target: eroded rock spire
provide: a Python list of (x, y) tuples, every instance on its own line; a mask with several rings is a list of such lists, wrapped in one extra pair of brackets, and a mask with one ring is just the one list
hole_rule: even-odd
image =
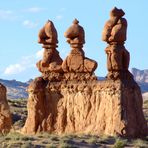
[(110, 14), (110, 18), (106, 23), (103, 30), (102, 36), (102, 40), (108, 43), (109, 44), (105, 51), (107, 55), (107, 63), (108, 73), (107, 78), (110, 79), (116, 80), (117, 79), (127, 79), (132, 77), (132, 76), (128, 70), (130, 59), (130, 55), (129, 53), (124, 46), (124, 42), (126, 41), (127, 27), (127, 22), (125, 18), (123, 18), (124, 14), (125, 14), (123, 10), (115, 7), (111, 10)]
[(10, 110), (7, 99), (6, 92), (7, 90), (5, 86), (0, 83), (0, 135), (1, 133), (3, 134), (9, 132), (11, 128), (13, 123), (12, 122), (12, 117), (10, 111)]
[(54, 79), (59, 79), (59, 73), (63, 73), (61, 72), (63, 71), (61, 66), (63, 61), (59, 55), (59, 53), (56, 49), (58, 41), (58, 35), (55, 27), (52, 21), (48, 20), (41, 30), (39, 32), (38, 38), (38, 42), (43, 45), (42, 47), (44, 48), (43, 59), (38, 62), (37, 65), (38, 68), (44, 78), (44, 79), (48, 79), (50, 80)]
[(80, 77), (79, 76), (76, 78), (84, 77), (85, 77), (85, 74), (93, 74), (93, 73), (97, 67), (97, 62), (86, 57), (85, 58), (85, 54), (82, 48), (84, 43), (85, 43), (85, 33), (83, 27), (79, 25), (79, 22), (76, 18), (73, 22), (73, 23), (67, 30), (64, 34), (64, 35), (67, 39), (67, 41), (70, 45), (72, 49), (71, 49), (70, 53), (67, 57), (63, 62), (62, 67), (64, 72), (69, 73), (73, 73), (73, 71), (76, 75), (80, 75)]

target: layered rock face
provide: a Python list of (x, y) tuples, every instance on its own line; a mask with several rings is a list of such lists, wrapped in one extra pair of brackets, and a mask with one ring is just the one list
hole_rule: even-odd
[(6, 97), (6, 87), (4, 86), (0, 83), (0, 133), (2, 133), (9, 132), (11, 128), (12, 124), (12, 120), (10, 110)]
[[(139, 87), (133, 81), (127, 85), (119, 81), (114, 82), (112, 81), (104, 81), (100, 82), (92, 81), (83, 82), (55, 83), (48, 83), (47, 87), (41, 85), (45, 84), (43, 78), (37, 78), (41, 80), (39, 86), (41, 87), (37, 88), (34, 85), (29, 87), (28, 113), (28, 117), (25, 125), (22, 132), (29, 134), (33, 134), (37, 132), (45, 131), (51, 133), (61, 134), (65, 133), (69, 134), (76, 133), (95, 134), (99, 135), (103, 134), (110, 135), (118, 135), (132, 137), (136, 137), (145, 136), (147, 133), (147, 129), (146, 122), (143, 115), (142, 108), (142, 99)], [(35, 83), (38, 81), (37, 79), (33, 82)]]
[[(56, 71), (49, 68), (53, 62), (49, 60), (47, 65), (44, 67), (44, 58), (48, 55), (45, 52), (43, 59), (37, 65), (39, 69), (45, 67), (45, 71), (39, 70), (42, 72), (42, 76), (35, 79), (28, 88), (29, 95), (27, 109), (28, 107), (28, 116), (25, 124), (22, 130), (23, 133), (28, 134), (33, 134), (44, 131), (51, 133), (64, 134), (80, 133), (106, 135), (117, 135), (129, 137), (142, 137), (147, 135), (147, 125), (142, 110), (142, 98), (139, 86), (136, 83), (128, 70), (129, 60), (129, 54), (122, 43), (126, 38), (126, 30), (127, 24), (125, 24), (125, 19), (120, 18), (124, 15), (122, 10), (115, 8), (110, 13), (118, 17), (114, 20), (111, 20), (112, 27), (108, 29), (108, 23), (107, 23), (105, 39), (109, 44), (107, 51), (108, 61), (107, 61), (109, 73), (106, 80), (102, 81), (98, 81), (94, 73), (94, 72), (97, 67), (97, 62), (85, 57), (85, 54), (82, 48), (85, 41), (85, 33), (83, 27), (79, 25), (78, 21), (74, 19), (73, 25), (65, 32), (65, 36), (72, 49), (69, 55), (61, 63), (55, 62), (55, 69), (60, 66), (60, 70)], [(48, 30), (49, 37), (53, 38), (52, 43), (57, 43), (57, 33), (54, 35), (55, 28), (52, 22), (52, 26)], [(114, 36), (118, 33), (121, 38), (117, 41), (115, 37)], [(43, 38), (43, 47), (47, 39)], [(112, 33), (113, 26), (117, 32)], [(111, 38), (108, 40), (109, 34)], [(53, 52), (50, 56), (54, 56)], [(48, 73), (44, 72), (48, 69)], [(59, 59), (61, 59), (58, 54)], [(48, 49), (49, 53), (50, 49)]]

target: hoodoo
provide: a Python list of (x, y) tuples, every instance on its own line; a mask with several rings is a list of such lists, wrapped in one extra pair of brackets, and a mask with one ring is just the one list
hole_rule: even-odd
[(9, 106), (7, 100), (6, 95), (6, 91), (7, 91), (5, 86), (0, 83), (0, 133), (5, 133), (9, 132), (12, 126), (12, 119)]
[(51, 81), (54, 80), (54, 81), (59, 79), (60, 75), (63, 71), (61, 66), (63, 61), (59, 55), (59, 53), (56, 49), (58, 41), (58, 35), (56, 30), (52, 21), (48, 20), (44, 26), (39, 32), (38, 38), (38, 42), (43, 45), (42, 47), (44, 48), (43, 59), (38, 62), (37, 65), (37, 66), (39, 70), (42, 74), (42, 77)]
[(147, 135), (147, 124), (142, 111), (142, 97), (140, 89), (134, 80), (132, 74), (128, 71), (129, 63), (129, 52), (125, 49), (124, 44), (126, 37), (127, 22), (125, 18), (123, 18), (124, 12), (120, 9), (114, 8), (110, 14), (110, 19), (106, 24), (103, 31), (103, 40), (107, 42), (110, 45), (106, 48), (107, 58), (107, 64), (108, 72), (107, 79), (103, 81), (99, 81), (95, 75), (94, 72), (97, 67), (97, 62), (86, 57), (83, 49), (83, 45), (85, 42), (85, 33), (83, 27), (79, 25), (79, 21), (75, 19), (70, 27), (64, 34), (71, 47), (71, 51), (64, 61), (61, 59), (56, 48), (58, 41), (57, 36), (57, 32), (52, 22), (48, 21), (39, 33), (39, 43), (43, 43), (44, 52), (43, 59), (37, 63), (37, 67), (42, 74), (42, 76), (35, 79), (28, 88), (29, 95), (27, 109), (28, 107), (28, 116), (25, 124), (22, 130), (23, 134), (33, 134), (45, 131), (50, 133), (63, 134), (82, 133), (86, 134), (109, 135), (118, 135), (128, 137), (143, 137)]

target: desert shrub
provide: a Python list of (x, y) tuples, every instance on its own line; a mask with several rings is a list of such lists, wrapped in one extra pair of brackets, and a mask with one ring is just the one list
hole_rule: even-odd
[(138, 140), (134, 140), (133, 143), (134, 147), (139, 148), (147, 148), (148, 146), (148, 142), (141, 139), (136, 139)]
[(72, 148), (72, 144), (71, 146), (69, 137), (64, 136), (63, 138), (62, 136), (59, 142), (59, 147), (62, 148)]
[(10, 132), (10, 134), (9, 132), (5, 138), (5, 140), (19, 140), (24, 136), (19, 133), (15, 132)]
[(123, 140), (119, 138), (117, 138), (115, 143), (113, 147), (114, 148), (124, 148), (127, 143), (127, 140)]
[(50, 134), (46, 132), (40, 132), (42, 133), (38, 133), (37, 136), (39, 138), (44, 138), (42, 137), (47, 138), (51, 138), (52, 136), (56, 136), (51, 134)]
[(34, 138), (29, 136), (25, 136), (17, 132), (12, 132), (8, 133), (5, 137), (5, 140), (17, 141), (21, 140), (19, 141), (29, 141), (27, 140), (33, 141), (34, 139)]
[(60, 136), (60, 142), (67, 143), (72, 139), (72, 137), (67, 135), (62, 135), (64, 136)]
[(92, 144), (96, 144), (98, 139), (96, 138), (98, 137), (93, 136), (87, 139), (87, 143)]
[(59, 138), (56, 136), (52, 136), (51, 139), (53, 141), (59, 141)]
[(98, 139), (98, 142), (102, 144), (114, 143), (115, 141), (115, 137), (113, 137), (105, 135), (101, 135)]
[(21, 148), (32, 148), (33, 146), (31, 142), (29, 141), (25, 142), (24, 144), (22, 144)]
[[(22, 144), (22, 142), (10, 141), (8, 142), (4, 144), (3, 144), (2, 148), (16, 148), (20, 148)], [(3, 146), (4, 146), (5, 147), (3, 147)]]
[(60, 143), (59, 147), (62, 148), (75, 148), (75, 147), (67, 143)]

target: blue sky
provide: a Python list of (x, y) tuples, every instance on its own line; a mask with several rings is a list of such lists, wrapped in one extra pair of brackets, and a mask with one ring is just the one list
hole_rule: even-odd
[(128, 36), (125, 46), (129, 51), (131, 55), (130, 68), (135, 67), (141, 69), (148, 69), (148, 45), (147, 47), (148, 39), (148, 0), (94, 0), (90, 1), (84, 0), (77, 0), (73, 1), (65, 0), (21, 0), (7, 0), (1, 1), (0, 8), (0, 78), (7, 79), (14, 79), (23, 81), (27, 81), (28, 79), (33, 78), (40, 75), (40, 74), (35, 66), (35, 64), (41, 57), (42, 50), (41, 46), (37, 42), (37, 38), (38, 32), (45, 22), (49, 19), (53, 21), (58, 32), (59, 44), (58, 51), (59, 49), (60, 54), (63, 59), (69, 54), (70, 49), (63, 34), (66, 30), (71, 24), (74, 18), (78, 18), (80, 25), (84, 27), (86, 36), (86, 42), (84, 46), (84, 49), (86, 56), (95, 60), (98, 62), (98, 67), (95, 73), (99, 76), (105, 76), (107, 72), (106, 67), (106, 56), (104, 50), (107, 44), (101, 40), (102, 29), (103, 29), (105, 23), (109, 18), (109, 13), (111, 9), (115, 6), (124, 10), (126, 14), (125, 17), (128, 21)]

